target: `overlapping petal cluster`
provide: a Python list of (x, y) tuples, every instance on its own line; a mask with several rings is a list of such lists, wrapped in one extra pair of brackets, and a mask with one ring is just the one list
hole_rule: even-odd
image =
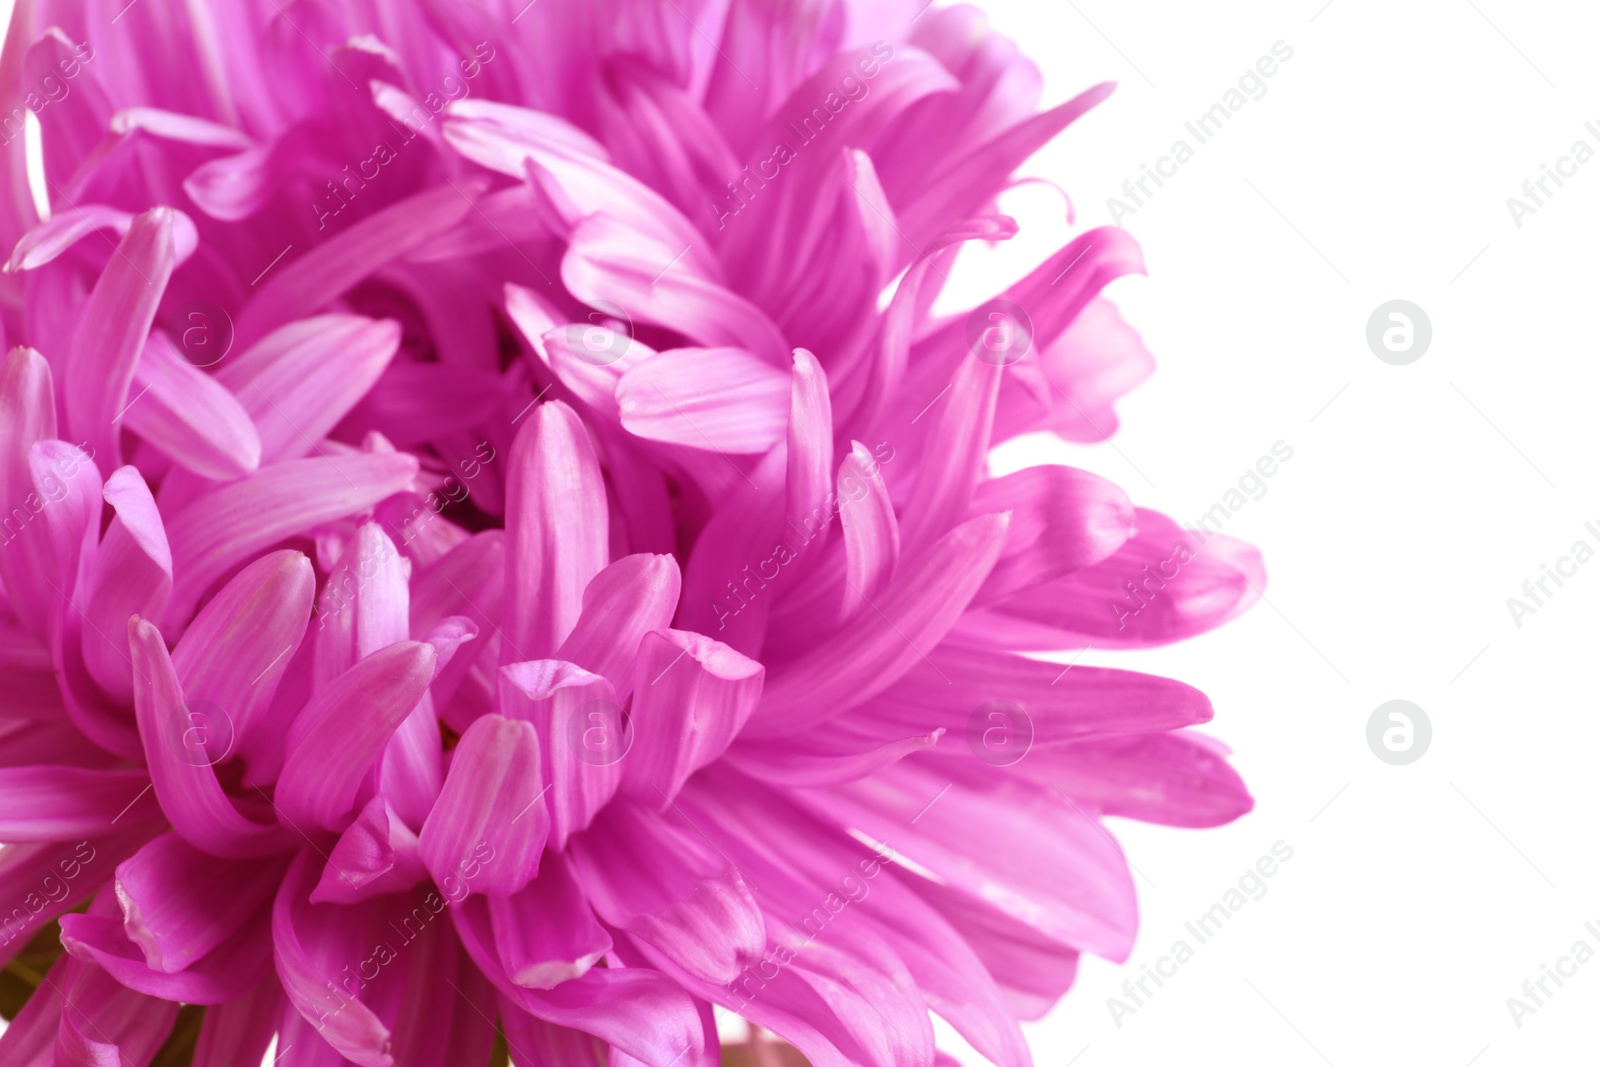
[(259, 1063), (273, 1041), (285, 1066), (597, 1065), (717, 1063), (717, 1007), (784, 1038), (816, 1066), (932, 1067), (935, 1015), (1002, 1067), (1031, 1062), (1020, 1030), (1069, 988), (1080, 952), (1125, 959), (1137, 926), (1133, 885), (1103, 816), (1207, 827), (1238, 817), (1252, 802), (1218, 745), (1187, 730), (1212, 716), (1204, 695), (1177, 682), (1114, 669), (1046, 663), (1023, 652), (1159, 644), (1215, 627), (1250, 604), (1264, 579), (1254, 550), (1221, 535), (1202, 542), (1093, 474), (1053, 465), (990, 478), (989, 449), (1032, 430), (1096, 442), (1116, 427), (1111, 404), (1150, 373), (1151, 359), (1100, 290), (1142, 262), (1122, 230), (1084, 232), (971, 316), (932, 312), (959, 250), (1017, 232), (994, 205), (1018, 166), (1110, 90), (1038, 112), (1039, 73), (973, 9), (884, 0), (229, 0), (19, 0), (0, 66), (3, 151), (0, 413), (0, 953), (37, 986), (0, 1040), (4, 1064)]

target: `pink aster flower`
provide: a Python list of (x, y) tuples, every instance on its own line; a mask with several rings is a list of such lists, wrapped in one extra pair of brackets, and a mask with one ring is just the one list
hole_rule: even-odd
[(1103, 815), (1201, 827), (1232, 820), (1252, 802), (1217, 744), (1187, 730), (1212, 715), (1204, 695), (1165, 678), (1029, 659), (1025, 651), (1162, 644), (1216, 626), (1252, 603), (1264, 578), (1255, 551), (1222, 535), (1200, 541), (1092, 474), (1057, 466), (989, 478), (990, 447), (1035, 429), (1092, 442), (1115, 429), (1114, 401), (1150, 373), (1150, 356), (1099, 292), (1142, 261), (1122, 230), (1085, 232), (972, 314), (945, 320), (930, 311), (962, 246), (1016, 233), (993, 204), (1021, 163), (1110, 90), (1037, 113), (1038, 73), (972, 9), (853, 3), (242, 4), (225, 9), (152, 0), (127, 7), (21, 0), (0, 64), (0, 92), (37, 118), (48, 216), (26, 195), (24, 142), (6, 116), (0, 319), (12, 350), (0, 367), (0, 670), (8, 697), (0, 709), (0, 953), (49, 968), (0, 1042), (4, 1063), (196, 1062), (257, 1063), (275, 1039), (282, 1064), (479, 1064), (501, 1040), (518, 1063), (706, 1064), (719, 1058), (714, 1006), (781, 1036), (816, 1064), (933, 1065), (933, 1013), (997, 1065), (1030, 1063), (1017, 1021), (1040, 1017), (1070, 986), (1080, 951), (1125, 959), (1137, 927), (1133, 885)]

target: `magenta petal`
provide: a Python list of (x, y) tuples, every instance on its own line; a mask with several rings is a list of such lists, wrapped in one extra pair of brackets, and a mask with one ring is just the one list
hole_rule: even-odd
[[(731, 982), (745, 965), (756, 960), (767, 942), (761, 913), (738, 871), (692, 828), (676, 826), (664, 817), (626, 802), (611, 804), (588, 832), (573, 839), (571, 855), (597, 913), (608, 923), (631, 933), (650, 954), (659, 954), (702, 981), (718, 985)], [(642, 868), (650, 873), (647, 878), (637, 877)]]
[(612, 563), (594, 577), (583, 593), (583, 605), (576, 625), (559, 650), (559, 656), (611, 681), (619, 702), (633, 690), (634, 662), (645, 634), (668, 627), (678, 603), (681, 581), (677, 561), (670, 555), (635, 554)]
[(653, 810), (665, 810), (689, 776), (719, 757), (742, 728), (760, 699), (766, 671), (761, 664), (714, 640), (697, 633), (667, 629), (647, 634), (639, 646), (632, 709), (634, 742), (625, 766), (623, 791)]
[(585, 974), (612, 946), (612, 940), (596, 919), (580, 886), (562, 853), (552, 852), (543, 860), (537, 877), (518, 893), (508, 896), (489, 896), (488, 905), (501, 960), (512, 984), (533, 989), (548, 989)]
[(871, 452), (859, 442), (852, 442), (852, 451), (840, 465), (837, 479), (840, 521), (846, 552), (846, 569), (841, 621), (849, 619), (878, 597), (893, 575), (900, 553), (900, 535), (897, 518), (878, 464)]
[(1237, 772), (1211, 746), (1184, 732), (1116, 737), (1039, 750), (1018, 769), (1025, 775), (1060, 789), (1091, 810), (1168, 825), (1195, 827), (1221, 826), (1250, 811), (1254, 802)]
[(967, 521), (934, 543), (926, 552), (904, 564), (876, 604), (769, 678), (760, 706), (749, 726), (753, 736), (776, 736), (795, 732), (879, 693), (921, 660), (957, 620), (998, 558), (1007, 530), (1007, 516), (993, 515)]
[[(8, 272), (33, 270), (52, 262), (90, 234), (107, 229), (115, 231), (119, 236), (126, 236), (135, 216), (126, 212), (97, 204), (77, 204), (72, 210), (56, 215), (32, 228), (19, 240), (3, 269)], [(193, 254), (198, 242), (198, 235), (192, 220), (184, 212), (173, 209), (173, 237), (176, 263), (181, 264)]]
[(1107, 559), (1054, 581), (1021, 591), (987, 609), (988, 619), (972, 618), (974, 634), (988, 633), (1019, 647), (1049, 647), (1089, 643), (1102, 647), (1141, 647), (1168, 643), (1214, 629), (1258, 601), (1267, 578), (1261, 556), (1254, 547), (1222, 533), (1204, 539), (1156, 512), (1136, 508), (1137, 533)]
[(288, 724), (265, 721), (267, 711), (281, 679), (302, 642), (316, 578), (309, 560), (300, 553), (286, 550), (266, 554), (240, 571), (204, 606), (173, 649), (172, 661), (192, 710), (219, 719), (214, 723), (195, 724), (210, 730), (210, 736), (187, 735), (187, 740), (200, 743), (211, 759), (220, 760), (236, 748), (248, 763), (258, 754), (260, 731), (283, 731)]
[(548, 1023), (589, 1033), (653, 1067), (670, 1067), (683, 1062), (696, 1063), (705, 1045), (703, 1024), (689, 995), (676, 983), (658, 971), (644, 967), (598, 967), (546, 991), (512, 985), (498, 957), (486, 899), (475, 894), (449, 913), (464, 947), (480, 969), (510, 1003)]
[(776, 364), (789, 352), (781, 331), (761, 308), (697, 269), (697, 265), (689, 256), (674, 262), (687, 248), (660, 243), (606, 215), (591, 215), (579, 223), (572, 235), (561, 268), (561, 280), (574, 295), (587, 304), (627, 307), (636, 319), (677, 331), (703, 347), (744, 347)]
[(621, 760), (626, 756), (629, 730), (613, 688), (606, 679), (565, 661), (545, 660), (510, 664), (500, 669), (496, 705), (504, 713), (533, 723), (538, 732), (549, 789), (550, 836), (553, 848), (564, 848), (570, 834), (586, 828), (618, 790), (622, 776)]
[(393, 811), (382, 794), (373, 797), (342, 835), (330, 854), (317, 885), (310, 895), (311, 902), (352, 904), (373, 896), (404, 890), (423, 880), (428, 875), (420, 860), (417, 837)]
[(1011, 512), (1012, 520), (1003, 552), (973, 603), (986, 604), (1095, 564), (1112, 555), (1135, 531), (1135, 509), (1123, 491), (1113, 483), (1090, 473), (1063, 466), (1039, 466), (985, 482), (974, 496), (972, 508), (975, 513)]
[[(43, 505), (38, 497), (31, 506), (25, 503), (34, 490), (28, 461), (29, 449), (35, 441), (56, 438), (56, 408), (50, 368), (42, 355), (32, 349), (21, 347), (11, 350), (0, 364), (0, 504), (9, 517), (19, 506), (36, 513)], [(22, 553), (10, 550), (9, 540), (15, 535), (8, 528), (6, 550), (0, 552), (0, 575), (12, 607), (35, 634), (44, 632), (48, 604), (55, 595), (39, 577), (31, 561), (24, 559)]]
[(572, 410), (557, 401), (535, 408), (517, 434), (507, 466), (507, 551), (503, 662), (545, 658), (553, 654), (571, 632), (580, 615), (585, 587), (608, 562), (608, 516), (603, 479), (586, 429)]
[(217, 381), (231, 390), (254, 423), (263, 462), (301, 458), (317, 449), (317, 442), (340, 422), (390, 366), (401, 339), (400, 325), (392, 320), (376, 321), (346, 314), (331, 314), (299, 320), (274, 331), (246, 351), (217, 367)]
[(442, 889), (454, 900), (469, 891), (503, 895), (517, 892), (538, 872), (540, 855), (549, 830), (549, 810), (544, 800), (538, 736), (532, 724), (487, 714), (470, 726), (456, 747), (442, 792), (420, 833), (420, 855)]
[(85, 617), (92, 623), (83, 631), (82, 654), (88, 671), (106, 692), (124, 704), (132, 700), (132, 667), (125, 648), (112, 640), (125, 637), (127, 621), (133, 614), (158, 617), (165, 608), (173, 585), (171, 557), (159, 511), (148, 487), (136, 469), (128, 465), (113, 472), (104, 489), (104, 498), (117, 511), (93, 560)]
[(368, 522), (361, 525), (354, 540), (324, 583), (318, 603), (314, 661), (316, 685), (323, 685), (369, 654), (409, 637), (410, 593), (408, 583), (411, 567), (377, 523)]
[(256, 469), (261, 459), (261, 441), (247, 411), (227, 388), (188, 361), (161, 332), (150, 334), (133, 376), (139, 398), (128, 407), (124, 420), (128, 428), (181, 466), (204, 478), (224, 480), (240, 477)]
[(64, 407), (72, 434), (89, 444), (105, 471), (121, 465), (117, 420), (122, 415), (139, 356), (175, 262), (172, 209), (157, 207), (136, 218), (103, 272), (81, 313), (79, 328), (62, 356), (63, 379), (72, 385), (64, 391)]
[(456, 224), (472, 207), (472, 197), (482, 189), (476, 181), (426, 191), (384, 208), (275, 270), (259, 288), (238, 316), (236, 343), (250, 346), (281, 325), (311, 314), (369, 275), (380, 264), (426, 242)]
[[(992, 903), (1043, 935), (1120, 962), (1130, 951), (1137, 918), (1132, 879), (1120, 849), (1097, 823), (1049, 787), (1011, 779), (974, 789), (907, 759), (864, 781), (809, 795), (805, 799), (835, 819), (881, 841), (948, 884)], [(975, 852), (969, 843), (974, 832), (982, 835), (983, 847)]]
[(1175, 680), (1116, 669), (1075, 665), (1068, 667), (978, 645), (966, 645), (952, 640), (940, 645), (852, 719), (852, 727), (882, 740), (896, 739), (911, 730), (941, 727), (958, 736), (969, 730), (974, 711), (994, 700), (1018, 705), (1026, 712), (1033, 746), (1051, 746), (1109, 736), (1175, 729), (1209, 721), (1213, 714), (1211, 703), (1201, 691)]
[(320, 524), (357, 513), (405, 487), (416, 474), (417, 461), (409, 456), (397, 454), (329, 455), (277, 464), (262, 469), (247, 478), (206, 493), (170, 519), (167, 525), (177, 581), (167, 618), (177, 620), (185, 618), (208, 587), (237, 564), (292, 535)]
[[(311, 904), (306, 900), (316, 875), (315, 853), (309, 847), (300, 851), (279, 888), (273, 905), (272, 934), (277, 975), (291, 1004), (329, 1045), (360, 1067), (391, 1067), (390, 1030), (362, 1000), (337, 985), (341, 944), (326, 936), (329, 926), (354, 909)], [(364, 945), (355, 951), (366, 953), (371, 949)]]
[(163, 834), (117, 867), (115, 888), (127, 937), (140, 948), (150, 969), (170, 974), (184, 970), (240, 930), (270, 899), (276, 878), (262, 875), (286, 867), (286, 861), (271, 862), (264, 868), (260, 861), (236, 862), (221, 860), (196, 849), (174, 833)]
[(149, 776), (140, 770), (99, 770), (69, 766), (24, 766), (0, 768), (0, 838), (8, 842), (40, 842), (98, 836), (112, 832), (114, 828), (133, 826), (159, 816), (161, 810), (149, 792)]
[(241, 997), (209, 1009), (205, 1014), (193, 1061), (193, 1067), (239, 1067), (264, 1060), (282, 1009), (283, 995), (276, 974), (270, 971), (253, 989)]
[(290, 832), (277, 825), (263, 825), (246, 818), (223, 791), (214, 766), (196, 755), (195, 747), (184, 744), (184, 733), (194, 728), (177, 675), (159, 631), (146, 620), (133, 619), (128, 626), (135, 678), (134, 699), (140, 735), (156, 797), (175, 830), (193, 845), (216, 856), (246, 858), (286, 851), (292, 846)]
[(790, 400), (790, 379), (767, 360), (737, 347), (667, 350), (635, 364), (617, 382), (615, 396), (622, 425), (633, 435), (656, 441), (722, 453), (763, 453), (783, 438)]
[(281, 815), (290, 825), (307, 829), (313, 826), (342, 831), (354, 815), (360, 791), (385, 743), (417, 704), (432, 678), (438, 653), (427, 643), (407, 641), (393, 644), (361, 660), (318, 690), (289, 730), (284, 767), (278, 779), (275, 800)]
[(150, 968), (137, 945), (129, 940), (117, 919), (92, 915), (65, 915), (61, 921), (63, 946), (74, 956), (100, 965), (121, 984), (139, 992), (168, 1001), (202, 1004), (219, 1004), (242, 996), (270, 968), (270, 935), (264, 920), (246, 923), (200, 961), (185, 970), (171, 973)]

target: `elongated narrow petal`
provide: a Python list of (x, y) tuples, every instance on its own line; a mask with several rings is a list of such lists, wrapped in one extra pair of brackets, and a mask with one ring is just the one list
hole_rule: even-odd
[(240, 402), (227, 388), (184, 358), (162, 332), (150, 335), (136, 368), (133, 381), (138, 397), (128, 408), (123, 420), (131, 430), (183, 467), (206, 479), (228, 480), (246, 475), (258, 467), (263, 446), (251, 418)]
[(417, 837), (393, 811), (381, 793), (370, 800), (357, 818), (342, 834), (330, 854), (319, 881), (309, 898), (313, 903), (354, 903), (382, 894), (410, 888), (427, 876), (420, 860)]
[(193, 845), (211, 854), (231, 858), (244, 858), (284, 852), (292, 848), (291, 832), (276, 824), (265, 825), (248, 819), (224, 792), (211, 762), (196, 755), (197, 747), (185, 737), (196, 726), (160, 632), (146, 620), (134, 619), (127, 625), (134, 669), (134, 699), (139, 731), (156, 797), (175, 830)]
[(898, 522), (878, 461), (868, 449), (858, 442), (852, 442), (852, 450), (840, 466), (837, 483), (841, 525), (846, 553), (846, 569), (841, 621), (857, 614), (883, 590), (893, 575), (900, 553), (900, 536)]
[(470, 891), (504, 895), (518, 892), (535, 876), (550, 824), (542, 783), (539, 738), (532, 724), (490, 714), (482, 717), (469, 727), (456, 748), (442, 792), (420, 834), (420, 855), (442, 890), (456, 899)]
[(760, 707), (748, 726), (754, 736), (776, 736), (796, 732), (839, 711), (865, 701), (888, 686), (923, 658), (959, 617), (997, 559), (1006, 535), (1006, 515), (971, 519), (944, 536), (920, 556), (905, 563), (873, 610), (863, 612), (833, 635), (768, 679)]
[(126, 650), (111, 637), (125, 638), (127, 621), (133, 615), (160, 617), (168, 602), (172, 586), (172, 564), (164, 527), (150, 490), (135, 468), (128, 466), (116, 470), (107, 481), (103, 494), (116, 513), (93, 559), (86, 614), (91, 623), (83, 635), (82, 654), (89, 673), (106, 692), (124, 702), (132, 702), (132, 667)]
[[(165, 973), (181, 972), (231, 937), (263, 909), (271, 897), (275, 877), (260, 877), (264, 869), (260, 861), (224, 861), (197, 850), (174, 833), (160, 836), (117, 867), (115, 888), (127, 937), (140, 948), (150, 969)], [(287, 867), (287, 858), (269, 862), (265, 870), (280, 872)]]
[(401, 454), (366, 454), (319, 457), (278, 464), (201, 496), (167, 523), (177, 581), (167, 618), (184, 619), (207, 588), (236, 564), (296, 533), (359, 512), (405, 487), (417, 472), (416, 459)]
[(656, 810), (664, 810), (689, 776), (719, 757), (742, 728), (759, 701), (766, 672), (761, 664), (714, 640), (697, 633), (667, 629), (646, 635), (639, 648), (632, 709), (633, 747), (625, 767), (624, 790), (642, 804)]
[(315, 312), (371, 273), (386, 258), (422, 244), (456, 224), (472, 207), (472, 196), (481, 191), (481, 186), (472, 181), (468, 185), (430, 190), (385, 208), (280, 268), (265, 281), (238, 316), (236, 343), (251, 345), (281, 325)]
[(87, 442), (105, 471), (120, 466), (119, 426), (137, 363), (175, 263), (172, 209), (157, 207), (135, 218), (97, 283), (79, 319), (79, 325), (61, 363), (72, 386), (64, 391), (64, 405), (70, 430), (78, 440)]
[[(760, 911), (738, 872), (691, 828), (674, 826), (666, 818), (621, 801), (609, 807), (592, 831), (574, 840), (573, 857), (602, 919), (625, 929), (649, 947), (704, 981), (717, 984), (730, 982), (745, 964), (757, 958), (767, 941)], [(646, 879), (636, 877), (641, 867), (651, 873)]]
[(221, 760), (236, 747), (249, 761), (259, 747), (256, 731), (270, 728), (281, 735), (288, 723), (263, 723), (273, 697), (306, 632), (315, 578), (309, 558), (298, 552), (284, 550), (264, 555), (241, 570), (202, 608), (172, 651), (172, 661), (186, 696), (195, 709), (217, 718), (208, 737), (189, 736), (202, 743), (210, 758)]
[(159, 815), (159, 808), (149, 790), (149, 777), (140, 770), (98, 770), (68, 766), (32, 766), (0, 768), (0, 838), (8, 842), (55, 841), (70, 838), (93, 837), (109, 833), (119, 825), (137, 825)]
[(507, 598), (504, 609), (502, 662), (549, 657), (570, 634), (581, 612), (584, 589), (608, 562), (608, 517), (603, 479), (586, 430), (574, 412), (565, 405), (555, 401), (536, 408), (519, 431), (511, 451), (507, 481)]
[(489, 897), (489, 909), (501, 960), (512, 983), (531, 989), (549, 989), (586, 973), (612, 946), (612, 939), (596, 919), (567, 859), (554, 851), (546, 857), (536, 878), (515, 895)]
[(644, 637), (652, 631), (667, 628), (678, 604), (681, 580), (677, 562), (669, 555), (635, 554), (616, 561), (597, 574), (584, 591), (582, 607), (578, 622), (559, 650), (559, 658), (572, 662), (611, 681), (619, 701), (625, 700), (634, 686), (634, 663)]
[(284, 766), (274, 798), (285, 819), (293, 826), (342, 830), (355, 816), (359, 792), (384, 744), (417, 704), (433, 676), (437, 655), (431, 644), (408, 641), (395, 643), (356, 663), (317, 692), (290, 729)]
[(1135, 531), (1135, 510), (1124, 492), (1112, 483), (1090, 473), (1059, 466), (1033, 467), (981, 485), (971, 505), (975, 513), (1011, 511), (1012, 517), (1004, 550), (974, 603), (981, 605), (1101, 562), (1122, 546)]
[(36, 497), (31, 505), (28, 501), (34, 490), (28, 460), (29, 450), (35, 441), (56, 438), (56, 404), (50, 367), (42, 355), (32, 349), (20, 346), (8, 352), (0, 366), (0, 506), (4, 511), (5, 550), (0, 552), (0, 576), (13, 609), (33, 632), (43, 633), (50, 594), (31, 563), (10, 546), (19, 531), (17, 519), (34, 515), (43, 504)]
[(764, 452), (783, 438), (790, 393), (788, 377), (766, 360), (738, 347), (669, 350), (636, 364), (618, 380), (615, 394), (622, 425), (638, 437), (705, 450), (738, 454)]
[(400, 342), (401, 330), (393, 320), (376, 321), (352, 315), (332, 314), (303, 319), (279, 328), (246, 351), (218, 366), (217, 380), (235, 394), (259, 436), (261, 460), (269, 462), (300, 458), (314, 451), (319, 441), (349, 412), (388, 368)]
[[(352, 988), (341, 989), (333, 982), (340, 974), (342, 939), (329, 936), (332, 927), (356, 910), (329, 904), (312, 905), (307, 898), (316, 876), (316, 853), (309, 847), (300, 850), (278, 890), (273, 906), (271, 929), (276, 970), (289, 1002), (340, 1055), (362, 1067), (391, 1067), (390, 1030)], [(370, 951), (365, 945), (356, 952)], [(350, 931), (359, 936), (359, 927)]]
[(499, 673), (498, 707), (506, 713), (534, 723), (538, 730), (550, 792), (551, 838), (554, 848), (563, 848), (571, 834), (586, 828), (615, 794), (622, 779), (622, 761), (628, 754), (633, 737), (630, 721), (615, 696), (615, 691), (607, 679), (565, 661), (545, 660), (506, 665)]

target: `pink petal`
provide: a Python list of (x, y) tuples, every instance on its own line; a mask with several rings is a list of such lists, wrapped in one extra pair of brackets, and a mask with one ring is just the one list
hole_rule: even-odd
[[(719, 985), (730, 981), (759, 956), (767, 940), (760, 911), (738, 871), (702, 837), (636, 805), (620, 802), (610, 805), (589, 832), (573, 839), (572, 858), (596, 911), (605, 922), (630, 932), (651, 957), (664, 957), (702, 981)], [(648, 879), (637, 877), (641, 868), (650, 872)]]
[(236, 394), (260, 436), (262, 460), (270, 462), (301, 458), (315, 450), (319, 441), (335, 427), (384, 374), (400, 344), (401, 332), (398, 322), (338, 314), (303, 319), (277, 329), (237, 357), (220, 364), (216, 379)]
[(716, 276), (703, 271), (687, 252), (693, 245), (664, 244), (608, 215), (590, 215), (576, 226), (562, 261), (561, 280), (578, 299), (591, 306), (620, 306), (637, 320), (672, 329), (700, 345), (711, 347), (742, 347), (776, 363), (790, 350), (779, 329), (759, 306), (722, 285)]
[[(300, 851), (280, 886), (273, 905), (272, 934), (277, 974), (290, 1003), (329, 1045), (360, 1067), (391, 1067), (390, 1030), (348, 986), (342, 994), (334, 979), (342, 978), (338, 967), (353, 938), (328, 936), (341, 926), (359, 938), (361, 927), (341, 922), (357, 909), (307, 902), (307, 897), (316, 876), (315, 853), (309, 848)], [(363, 955), (372, 950), (364, 945), (352, 950)]]
[(900, 553), (900, 536), (898, 522), (879, 464), (870, 451), (858, 442), (852, 442), (852, 450), (840, 466), (838, 477), (839, 516), (846, 554), (846, 566), (841, 621), (851, 618), (879, 596), (893, 575)]
[(382, 794), (373, 797), (339, 838), (330, 855), (317, 885), (310, 895), (310, 902), (352, 904), (378, 895), (405, 890), (423, 880), (427, 873), (420, 860), (417, 837), (393, 811)]
[(502, 663), (551, 656), (574, 628), (580, 613), (585, 587), (608, 562), (608, 516), (603, 478), (586, 429), (568, 406), (553, 401), (533, 410), (518, 433), (508, 461), (506, 530), (507, 542), (506, 577), (507, 596), (502, 623), (506, 647), (502, 649)]
[(28, 766), (0, 768), (0, 838), (8, 842), (47, 842), (104, 835), (120, 827), (136, 826), (159, 816), (160, 808), (148, 791), (149, 777), (141, 770), (103, 770), (66, 766)]
[(279, 777), (275, 797), (281, 816), (292, 826), (342, 830), (355, 815), (360, 791), (372, 765), (393, 732), (417, 704), (433, 676), (437, 655), (433, 646), (420, 642), (405, 641), (392, 644), (362, 659), (318, 690), (289, 730), (284, 767)]
[(195, 747), (184, 743), (184, 733), (195, 727), (161, 633), (146, 620), (134, 619), (127, 624), (135, 678), (134, 697), (138, 727), (155, 792), (162, 809), (176, 831), (195, 846), (214, 855), (232, 858), (248, 858), (286, 851), (291, 845), (290, 832), (279, 826), (258, 824), (242, 814), (221, 788), (214, 765), (195, 757)]
[(638, 437), (717, 452), (762, 454), (783, 438), (790, 400), (790, 378), (757, 355), (739, 348), (673, 349), (637, 363), (617, 381), (616, 399), (623, 427)]
[(1211, 630), (1247, 609), (1259, 598), (1267, 580), (1260, 554), (1254, 547), (1221, 533), (1207, 540), (1158, 513), (1138, 508), (1134, 514), (1138, 532), (1109, 558), (1057, 580), (1017, 593), (980, 615), (969, 616), (962, 624), (1019, 647), (1058, 647), (1088, 642), (1100, 647), (1140, 647), (1163, 644)]
[(647, 634), (639, 647), (631, 718), (635, 737), (625, 768), (623, 791), (652, 810), (665, 810), (691, 774), (718, 758), (743, 727), (760, 699), (766, 671), (759, 663), (710, 638), (697, 633), (666, 629)]
[(981, 606), (1093, 565), (1112, 555), (1136, 531), (1135, 513), (1132, 503), (1119, 487), (1095, 475), (1064, 466), (1038, 466), (980, 484), (971, 504), (974, 513), (1012, 512), (1012, 520), (1002, 554), (973, 603)]
[(148, 338), (134, 373), (134, 384), (140, 391), (137, 398), (128, 408), (124, 419), (128, 428), (184, 468), (208, 479), (227, 480), (248, 474), (259, 466), (262, 445), (250, 416), (230, 391), (181, 355), (163, 333), (156, 332)]
[(80, 325), (62, 356), (63, 379), (73, 384), (63, 392), (68, 425), (75, 436), (89, 444), (106, 471), (121, 465), (117, 421), (123, 413), (136, 364), (175, 262), (172, 209), (154, 208), (136, 218), (100, 277), (81, 312)]
[(612, 940), (593, 915), (581, 886), (561, 853), (552, 852), (541, 864), (538, 877), (513, 896), (489, 896), (489, 911), (502, 964), (512, 984), (533, 989), (550, 989), (583, 975), (612, 948)]
[(758, 711), (747, 728), (753, 737), (768, 737), (797, 732), (882, 691), (922, 659), (957, 620), (999, 555), (1007, 530), (1005, 515), (967, 520), (902, 567), (873, 609), (862, 613), (769, 678)]
[(239, 481), (217, 488), (197, 498), (167, 523), (177, 581), (167, 617), (175, 621), (185, 619), (203, 593), (235, 565), (295, 534), (363, 510), (406, 486), (417, 473), (417, 460), (404, 454), (329, 455), (276, 464)]
[(249, 763), (259, 758), (261, 732), (283, 733), (288, 723), (266, 721), (267, 711), (305, 632), (315, 580), (310, 562), (303, 554), (288, 550), (270, 553), (252, 562), (231, 579), (201, 610), (172, 651), (172, 661), (192, 711), (216, 718), (216, 722), (194, 722), (206, 735), (185, 733), (185, 740), (199, 743), (210, 760), (219, 761), (237, 750)]
[[(36, 513), (43, 501), (36, 499), (37, 507), (25, 507), (25, 501), (34, 491), (28, 457), (34, 441), (56, 438), (56, 410), (50, 366), (38, 352), (24, 346), (11, 350), (0, 364), (0, 502), (6, 516), (13, 516), (19, 506)], [(8, 547), (16, 532), (8, 526), (4, 531), (7, 539), (6, 550), (0, 552), (0, 576), (13, 608), (32, 632), (43, 634), (49, 604), (56, 594), (40, 581), (32, 561)]]
[(121, 704), (132, 703), (132, 667), (126, 649), (113, 642), (112, 635), (125, 639), (127, 621), (133, 615), (159, 616), (166, 606), (172, 589), (172, 569), (170, 552), (157, 506), (145, 482), (133, 466), (118, 468), (105, 483), (104, 496), (116, 513), (93, 560), (85, 615), (92, 624), (83, 632), (82, 653), (87, 668), (98, 684)]
[(475, 894), (449, 912), (462, 943), (476, 964), (510, 1003), (548, 1023), (590, 1033), (647, 1064), (666, 1066), (679, 1062), (697, 1063), (705, 1042), (702, 1024), (690, 998), (679, 985), (657, 971), (643, 967), (596, 967), (549, 990), (536, 990), (513, 985), (500, 962), (494, 939), (486, 898)]
[(615, 691), (606, 679), (565, 661), (545, 660), (510, 664), (500, 669), (497, 706), (502, 713), (533, 724), (537, 730), (549, 791), (550, 836), (553, 848), (562, 849), (571, 834), (586, 828), (617, 791), (622, 777), (621, 760), (626, 757), (632, 737), (630, 725), (615, 697)]
[(473, 723), (457, 744), (442, 791), (420, 834), (420, 855), (435, 879), (450, 899), (458, 900), (469, 891), (505, 895), (517, 892), (534, 877), (549, 830), (549, 811), (543, 799), (539, 736), (532, 724), (487, 714)]
[(127, 936), (141, 951), (150, 969), (164, 973), (176, 973), (190, 966), (242, 929), (269, 900), (278, 875), (287, 865), (287, 859), (271, 861), (264, 867), (259, 861), (229, 862), (196, 850), (176, 834), (168, 833), (157, 838), (116, 868), (115, 890)]
[(424, 243), (453, 226), (472, 208), (472, 198), (481, 191), (481, 184), (472, 182), (426, 191), (390, 205), (299, 256), (274, 268), (239, 314), (236, 327), (236, 344), (251, 346), (277, 327), (315, 312), (372, 273), (378, 265)]

